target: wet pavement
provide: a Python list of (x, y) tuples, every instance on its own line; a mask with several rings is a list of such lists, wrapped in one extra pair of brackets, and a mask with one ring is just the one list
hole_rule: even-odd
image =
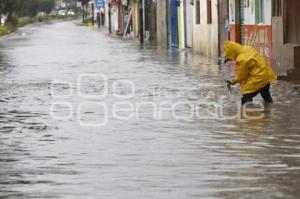
[[(106, 33), (76, 25), (72, 22), (55, 22), (47, 24), (28, 25), (0, 41), (0, 198), (173, 198), (300, 198), (300, 125), (299, 121), (300, 107), (300, 84), (283, 81), (276, 82), (271, 86), (275, 103), (266, 107), (261, 118), (230, 117), (240, 110), (234, 102), (239, 100), (238, 88), (234, 87), (232, 96), (223, 84), (224, 71), (204, 58), (191, 55), (190, 51), (165, 51), (152, 48), (141, 49), (136, 41), (128, 41), (110, 37)], [(199, 108), (196, 115), (190, 109), (194, 105)], [(107, 90), (106, 96), (90, 96), (97, 94), (102, 95)], [(220, 117), (220, 110), (215, 111), (216, 107), (221, 107), (222, 113)], [(175, 109), (176, 117), (168, 110)], [(136, 109), (129, 114), (128, 109)], [(117, 109), (119, 117), (113, 112)]]

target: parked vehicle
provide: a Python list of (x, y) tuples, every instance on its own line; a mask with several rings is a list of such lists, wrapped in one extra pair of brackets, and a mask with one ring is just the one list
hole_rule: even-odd
[(76, 13), (72, 10), (70, 10), (66, 13), (70, 16), (74, 16), (75, 14)]
[(54, 11), (56, 10), (53, 11), (48, 15), (53, 16), (57, 16), (58, 15), (58, 11)]
[(46, 12), (38, 12), (37, 16), (39, 17), (43, 17), (47, 15)]
[(67, 10), (59, 10), (58, 13), (59, 16), (66, 16), (67, 14)]

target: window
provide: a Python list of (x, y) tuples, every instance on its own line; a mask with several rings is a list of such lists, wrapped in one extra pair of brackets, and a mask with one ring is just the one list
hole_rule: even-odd
[(207, 24), (212, 24), (212, 7), (211, 0), (207, 0)]
[(273, 16), (281, 16), (281, 0), (273, 0)]
[(245, 8), (249, 8), (250, 6), (250, 1), (248, 0), (244, 0), (243, 8), (244, 7)]
[(200, 0), (196, 0), (196, 7), (195, 5), (196, 13), (195, 11), (196, 15), (196, 24), (200, 24)]
[(264, 0), (256, 0), (255, 3), (255, 20), (256, 24), (264, 23)]

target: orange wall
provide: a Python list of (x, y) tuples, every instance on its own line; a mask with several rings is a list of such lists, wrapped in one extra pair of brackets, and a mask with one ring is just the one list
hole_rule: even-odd
[(268, 61), (270, 65), (272, 62), (272, 26), (270, 25), (245, 25), (244, 28), (244, 43), (245, 45), (249, 45), (255, 47)]
[(236, 42), (236, 43), (240, 43), (241, 42), (240, 37), (240, 25), (238, 24), (231, 24), (230, 31), (230, 40)]
[[(272, 62), (272, 26), (270, 25), (243, 25), (244, 35), (244, 39), (243, 44), (245, 45), (249, 45), (255, 47), (268, 61), (270, 65)], [(241, 43), (241, 39), (240, 37), (241, 33), (240, 26), (239, 24), (233, 24), (231, 25), (230, 36), (230, 40), (239, 43)]]

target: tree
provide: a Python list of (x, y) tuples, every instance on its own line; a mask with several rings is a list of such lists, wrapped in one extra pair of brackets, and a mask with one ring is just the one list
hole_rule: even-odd
[(17, 19), (13, 18), (12, 15), (12, 14), (17, 12), (20, 11), (24, 2), (23, 0), (1, 0), (1, 8), (0, 13), (6, 13), (8, 15), (5, 23), (9, 26), (15, 27), (16, 26), (18, 22)]
[(1, 0), (0, 3), (0, 27), (2, 24), (2, 13), (4, 6), (4, 4)]
[(18, 15), (19, 16), (28, 16), (32, 17), (37, 15), (38, 12), (43, 12), (50, 13), (54, 7), (55, 5), (55, 0), (0, 0), (0, 13), (3, 13), (8, 14), (8, 18), (9, 18), (14, 14)]
[(55, 5), (55, 1), (51, 0), (41, 0), (39, 1), (38, 10), (43, 12), (50, 13), (53, 9)]
[(23, 5), (26, 0), (25, 1), (23, 0), (1, 0), (1, 13), (6, 13), (8, 14), (8, 18), (12, 16), (11, 15), (15, 12), (19, 12), (23, 6)]

